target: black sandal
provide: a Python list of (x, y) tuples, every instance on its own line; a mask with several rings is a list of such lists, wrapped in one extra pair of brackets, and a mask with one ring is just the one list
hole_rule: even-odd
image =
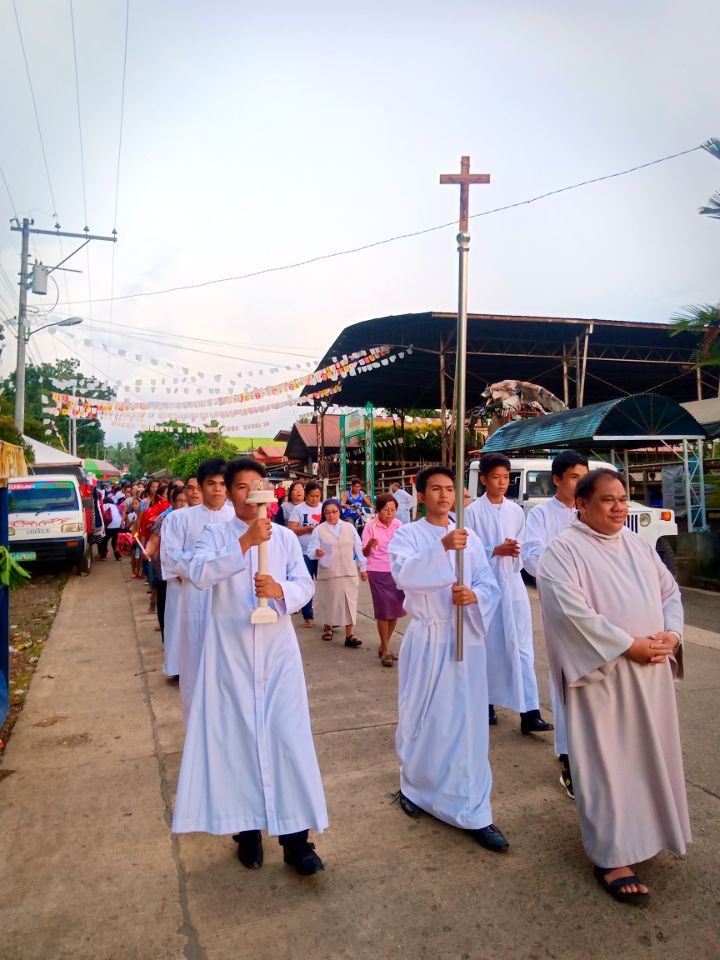
[(605, 882), (605, 876), (615, 868), (603, 868), (596, 866), (593, 869), (595, 877), (606, 892), (619, 902), (639, 905), (648, 903), (649, 897), (649, 893), (635, 892), (625, 892), (621, 888), (632, 885), (644, 885), (642, 881), (636, 876), (632, 875), (628, 877), (619, 877), (609, 883)]
[(332, 641), (333, 637), (333, 632), (332, 628), (328, 629), (325, 629), (322, 634), (322, 640), (327, 641)]
[(352, 635), (345, 638), (345, 646), (347, 647), (356, 648), (362, 646), (362, 641)]

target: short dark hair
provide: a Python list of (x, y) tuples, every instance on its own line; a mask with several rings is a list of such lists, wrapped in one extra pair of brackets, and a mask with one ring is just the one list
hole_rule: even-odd
[(502, 467), (510, 471), (511, 467), (511, 461), (507, 456), (501, 453), (488, 453), (481, 456), (479, 469), (481, 476), (487, 476), (495, 468)]
[(357, 483), (358, 484), (362, 484), (362, 483), (361, 479), (356, 476), (354, 476), (349, 479), (349, 482), (350, 486), (351, 486)]
[(186, 476), (184, 483), (187, 485), (191, 479), (195, 479), (199, 481), (198, 475), (197, 472), (193, 472)]
[(224, 458), (210, 458), (200, 463), (197, 472), (197, 478), (200, 485), (204, 483), (205, 479), (219, 475), (225, 475), (228, 464)]
[(228, 462), (225, 467), (224, 473), (226, 485), (229, 491), (234, 481), (234, 477), (240, 472), (245, 471), (251, 471), (255, 472), (262, 478), (266, 478), (266, 471), (263, 465), (258, 461), (251, 457), (239, 457)]
[(604, 476), (607, 476), (622, 482), (621, 477), (616, 471), (609, 468), (599, 468), (589, 472), (578, 481), (575, 492), (575, 497), (576, 501), (580, 498), (587, 500), (591, 498), (595, 492), (599, 479)]
[(184, 494), (185, 492), (184, 487), (178, 486), (176, 485), (171, 488), (170, 498), (172, 503), (174, 503), (180, 494)]
[(391, 493), (386, 492), (378, 495), (375, 502), (375, 507), (376, 513), (379, 513), (387, 504), (391, 502), (395, 503), (396, 507), (398, 506), (397, 501)]
[(427, 467), (418, 472), (415, 478), (415, 485), (417, 492), (424, 494), (426, 489), (429, 478), (434, 475), (441, 475), (450, 479), (455, 483), (455, 473), (453, 469), (443, 465), (436, 465)]
[(580, 453), (574, 450), (565, 450), (560, 453), (553, 459), (551, 467), (551, 476), (562, 478), (567, 470), (577, 465), (588, 467), (588, 459)]
[(304, 493), (305, 486), (302, 480), (296, 480), (291, 483), (286, 492), (286, 495), (289, 500), (292, 495), (294, 487), (299, 484)]
[(321, 485), (317, 482), (311, 481), (305, 485), (304, 492), (306, 498), (309, 493), (316, 491), (322, 491)]

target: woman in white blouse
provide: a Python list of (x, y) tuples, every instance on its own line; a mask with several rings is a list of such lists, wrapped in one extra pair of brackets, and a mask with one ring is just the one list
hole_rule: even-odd
[(322, 522), (314, 528), (309, 540), (307, 554), (309, 558), (318, 560), (317, 583), (315, 597), (315, 617), (324, 624), (322, 639), (328, 641), (332, 640), (334, 625), (345, 625), (345, 647), (358, 648), (363, 642), (353, 635), (353, 626), (357, 619), (358, 573), (363, 581), (367, 581), (366, 564), (359, 536), (353, 524), (340, 520), (341, 508), (338, 499), (329, 499), (322, 506)]

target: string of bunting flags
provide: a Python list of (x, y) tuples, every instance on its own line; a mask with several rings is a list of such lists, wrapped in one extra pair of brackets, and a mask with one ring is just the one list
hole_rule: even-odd
[[(251, 391), (192, 401), (137, 401), (107, 400), (50, 390), (50, 397), (42, 396), (43, 403), (53, 405), (44, 407), (46, 414), (67, 415), (83, 419), (101, 419), (111, 424), (128, 428), (151, 429), (150, 419), (156, 422), (160, 412), (165, 418), (176, 414), (184, 420), (197, 420), (215, 416), (232, 417), (245, 417), (297, 404), (297, 397), (291, 396), (265, 404), (241, 407), (231, 405), (279, 395), (311, 384), (328, 383), (332, 384), (305, 396), (308, 401), (329, 397), (342, 391), (340, 380), (360, 374), (364, 374), (402, 359), (413, 352), (412, 346), (393, 354), (388, 346), (380, 346), (346, 355), (314, 373), (278, 384), (255, 388)], [(268, 425), (266, 421), (256, 423), (254, 427)], [(195, 432), (201, 432), (201, 428), (194, 427)], [(249, 424), (240, 429), (251, 429)]]
[(99, 412), (150, 410), (188, 410), (208, 407), (213, 409), (239, 403), (246, 403), (269, 396), (275, 396), (308, 386), (330, 381), (334, 383), (349, 376), (355, 376), (394, 362), (412, 352), (412, 347), (393, 355), (389, 347), (376, 347), (369, 351), (362, 351), (342, 358), (313, 373), (276, 384), (254, 388), (249, 391), (190, 401), (139, 401), (105, 400), (58, 392), (57, 397), (62, 405), (75, 407), (81, 405)]

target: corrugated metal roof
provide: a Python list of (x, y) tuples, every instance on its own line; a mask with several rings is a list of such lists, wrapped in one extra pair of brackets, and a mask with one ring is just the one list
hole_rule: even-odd
[(705, 437), (705, 431), (695, 418), (676, 401), (658, 394), (648, 393), (619, 398), (560, 413), (530, 419), (511, 421), (493, 433), (483, 448), (483, 452), (518, 452), (546, 448), (574, 447), (579, 449), (624, 448), (633, 449), (672, 439), (685, 438), (692, 439)]

